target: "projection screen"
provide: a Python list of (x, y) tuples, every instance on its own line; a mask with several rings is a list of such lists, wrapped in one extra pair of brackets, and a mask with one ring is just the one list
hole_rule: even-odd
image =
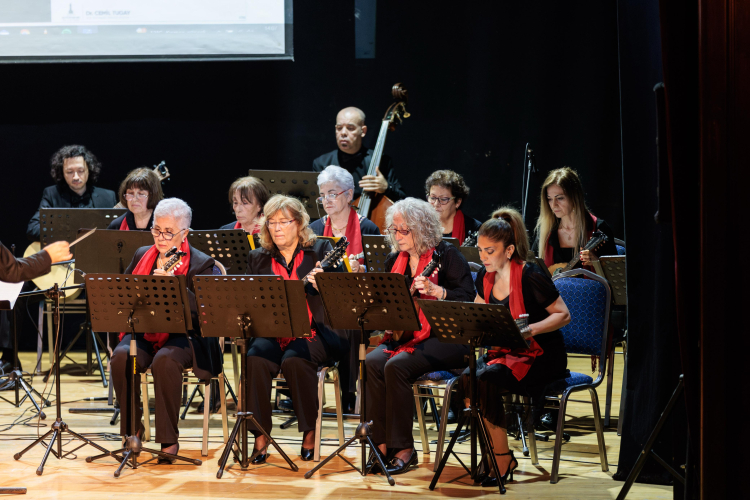
[(71, 62), (177, 60), (210, 60), (293, 59), (292, 30), (292, 0), (0, 0), (0, 62)]

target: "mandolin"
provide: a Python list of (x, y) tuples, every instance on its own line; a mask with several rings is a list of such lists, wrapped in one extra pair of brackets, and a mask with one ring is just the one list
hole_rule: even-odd
[[(440, 267), (441, 255), (438, 251), (433, 251), (432, 260), (426, 265), (420, 276), (424, 277), (428, 277), (437, 272)], [(400, 330), (392, 331), (392, 338), (397, 341), (404, 340), (405, 342), (410, 340), (413, 335), (413, 332), (407, 332)], [(417, 289), (414, 281), (409, 290), (414, 300), (414, 294)], [(420, 308), (417, 302), (414, 302), (417, 313), (419, 314)]]
[[(326, 254), (321, 262), (321, 268), (325, 269), (332, 266), (338, 266), (343, 260), (346, 254), (346, 250), (349, 244), (349, 242), (346, 237), (341, 237), (331, 251)], [(309, 282), (309, 278), (313, 272), (311, 270), (302, 280), (306, 286)]]
[[(376, 145), (368, 168), (367, 175), (375, 176), (377, 168), (381, 162), (386, 138), (389, 131), (394, 131), (397, 125), (410, 116), (405, 108), (407, 100), (407, 91), (399, 82), (392, 87), (392, 95), (395, 101), (387, 110), (382, 121)], [(364, 190), (360, 196), (354, 200), (353, 204), (360, 215), (366, 216), (385, 233), (385, 211), (394, 203), (383, 194)]]
[(477, 245), (478, 231), (469, 231), (461, 247), (476, 247)]
[(188, 254), (186, 252), (178, 251), (177, 247), (173, 247), (164, 255), (170, 259), (162, 266), (162, 270), (168, 273), (174, 271), (182, 265), (182, 257)]
[[(558, 263), (548, 266), (548, 269), (551, 275), (559, 274), (573, 269), (580, 261), (580, 252), (575, 258), (568, 263)], [(603, 233), (598, 230), (593, 233), (592, 237), (581, 250), (595, 250), (608, 241), (608, 237)]]

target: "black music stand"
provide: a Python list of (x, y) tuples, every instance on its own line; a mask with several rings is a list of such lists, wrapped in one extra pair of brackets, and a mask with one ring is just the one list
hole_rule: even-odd
[[(97, 274), (103, 273), (112, 274), (123, 274), (131, 262), (138, 248), (153, 245), (153, 237), (149, 231), (125, 231), (104, 229), (97, 231), (76, 245), (76, 267), (86, 273)], [(76, 273), (74, 283), (84, 283), (84, 277)]]
[(476, 448), (478, 431), (481, 451), (490, 468), (498, 479), (499, 492), (505, 494), (505, 488), (500, 477), (488, 433), (483, 419), (476, 405), (477, 390), (476, 379), (476, 349), (484, 345), (493, 345), (516, 349), (529, 347), (507, 308), (501, 305), (417, 299), (419, 304), (432, 330), (441, 342), (470, 345), (472, 351), (469, 357), (470, 391), (470, 406), (461, 412), (456, 429), (429, 486), (430, 490), (434, 489), (460, 434), (462, 427), (469, 421), (471, 432), (471, 470), (467, 469), (463, 462), (459, 461), (474, 480), (477, 474)]
[(248, 255), (251, 250), (249, 239), (250, 235), (241, 229), (226, 230), (218, 229), (216, 230), (193, 230), (188, 235), (188, 242), (195, 248), (210, 256), (223, 265), (227, 273), (238, 274), (245, 273)]
[(474, 263), (482, 265), (482, 262), (479, 255), (479, 250), (477, 246), (472, 247), (468, 247), (460, 246), (458, 248), (461, 254), (463, 255), (467, 262)]
[(105, 208), (40, 208), (40, 241), (43, 247), (52, 242), (61, 240), (72, 242), (77, 238), (78, 230), (82, 228), (96, 229), (106, 229), (113, 220), (126, 213), (126, 209)]
[[(318, 273), (316, 280), (326, 313), (333, 329), (360, 329), (359, 365), (361, 394), (360, 395), (360, 422), (353, 437), (346, 442), (314, 468), (305, 474), (305, 478), (309, 478), (336, 455), (343, 459), (363, 476), (370, 472), (366, 466), (368, 445), (378, 462), (391, 487), (396, 483), (387, 471), (382, 455), (372, 441), (370, 428), (374, 423), (365, 421), (366, 411), (366, 353), (368, 338), (365, 334), (365, 324), (369, 330), (402, 330), (411, 331), (420, 329), (420, 324), (404, 275), (393, 273)], [(359, 440), (361, 445), (362, 469), (358, 468), (339, 453), (345, 449), (355, 440)]]
[(124, 447), (117, 450), (86, 458), (87, 463), (110, 455), (121, 463), (113, 474), (116, 479), (119, 475), (126, 464), (135, 469), (154, 458), (138, 464), (138, 458), (142, 451), (174, 461), (179, 460), (201, 466), (201, 461), (142, 447), (141, 441), (137, 434), (136, 409), (137, 401), (135, 388), (140, 383), (136, 360), (136, 333), (158, 332), (187, 334), (192, 327), (191, 311), (185, 276), (170, 276), (103, 274), (86, 274), (85, 281), (90, 318), (93, 329), (114, 332), (129, 331), (131, 335), (130, 348), (126, 369), (130, 376), (129, 398), (130, 402), (130, 415), (122, 417), (129, 419), (130, 435), (126, 437)]
[(251, 170), (248, 171), (248, 175), (260, 179), (268, 189), (271, 195), (280, 194), (291, 196), (300, 200), (303, 204), (312, 221), (321, 217), (316, 201), (319, 196), (317, 182), (319, 172), (301, 171)]
[[(46, 449), (42, 461), (36, 472), (37, 475), (42, 475), (45, 464), (51, 452), (59, 461), (86, 445), (90, 445), (107, 454), (110, 454), (106, 449), (70, 429), (66, 423), (62, 420), (61, 413), (60, 364), (61, 359), (60, 354), (60, 298), (66, 290), (82, 288), (83, 284), (60, 289), (56, 283), (52, 288), (46, 290), (22, 293), (21, 296), (27, 296), (43, 294), (48, 296), (53, 301), (53, 321), (57, 337), (55, 344), (55, 385), (56, 419), (47, 432), (19, 453), (14, 454), (14, 459), (18, 460), (29, 450), (41, 442)], [(71, 434), (73, 438), (82, 441), (81, 445), (65, 453), (62, 449), (62, 436), (65, 432)], [(43, 442), (51, 433), (51, 438), (49, 444)], [(52, 450), (55, 443), (57, 444), (56, 450)]]
[(240, 463), (242, 470), (246, 470), (260, 450), (248, 454), (247, 427), (248, 421), (268, 439), (268, 446), (274, 446), (295, 473), (298, 468), (277, 443), (263, 428), (246, 408), (249, 395), (247, 356), (249, 341), (256, 337), (312, 337), (307, 310), (304, 286), (300, 280), (284, 280), (277, 276), (259, 276), (235, 275), (231, 276), (197, 276), (193, 278), (201, 332), (204, 337), (226, 337), (239, 329), (239, 338), (236, 342), (240, 349), (242, 383), (240, 405), (235, 424), (220, 458), (216, 478), (221, 479), (231, 450), (236, 462)]
[(442, 240), (451, 245), (457, 248), (460, 248), (460, 246), (458, 238), (448, 237), (443, 237)]
[[(46, 416), (42, 409), (42, 407), (52, 405), (47, 399), (23, 379), (23, 374), (21, 370), (18, 355), (17, 319), (15, 307), (21, 288), (12, 290), (8, 289), (7, 293), (0, 294), (0, 310), (7, 310), (11, 311), (11, 316), (13, 340), (13, 370), (9, 373), (3, 375), (0, 379), (7, 380), (13, 382), (14, 390), (15, 402), (9, 400), (2, 396), (0, 398), (18, 408), (28, 398), (32, 403), (41, 419), (44, 420)], [(33, 394), (35, 394), (40, 398), (41, 406), (36, 401)], [(22, 388), (26, 394), (20, 399), (20, 389)], [(11, 250), (15, 251), (15, 245), (13, 245)]]
[(606, 278), (609, 282), (612, 290), (612, 297), (615, 305), (622, 306), (627, 306), (627, 293), (626, 270), (626, 256), (603, 256), (599, 258), (602, 268)]
[(391, 249), (387, 236), (381, 235), (362, 235), (362, 239), (363, 251), (365, 255), (365, 264), (368, 272), (376, 272), (381, 273), (385, 272), (385, 263), (387, 256), (391, 253)]

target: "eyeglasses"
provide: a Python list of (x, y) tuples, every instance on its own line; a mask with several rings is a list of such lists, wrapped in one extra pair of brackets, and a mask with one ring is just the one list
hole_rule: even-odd
[(391, 227), (386, 228), (386, 231), (393, 235), (395, 235), (395, 233), (399, 233), (404, 236), (408, 236), (411, 232), (411, 230), (410, 229), (402, 230), (397, 229), (393, 226), (389, 226)]
[(338, 193), (329, 193), (323, 196), (319, 197), (318, 197), (316, 201), (321, 204), (323, 204), (325, 200), (332, 201), (334, 201), (337, 197), (346, 192), (346, 190), (343, 191)]
[(427, 196), (427, 200), (430, 204), (435, 205), (437, 202), (441, 205), (445, 205), (449, 203), (451, 199), (452, 200), (456, 198), (454, 197), (441, 197)]
[(163, 239), (168, 241), (172, 240), (174, 236), (186, 230), (187, 229), (183, 229), (174, 234), (169, 232), (163, 232), (156, 229), (151, 229), (151, 232), (155, 239), (162, 235)]
[(268, 221), (267, 220), (266, 225), (268, 228), (272, 228), (278, 226), (282, 228), (286, 228), (287, 227), (294, 222), (293, 218), (292, 220), (278, 221)]
[(139, 200), (144, 200), (148, 199), (149, 195), (149, 193), (140, 193), (136, 194), (125, 194), (124, 196), (127, 201), (131, 201), (136, 198), (141, 199)]

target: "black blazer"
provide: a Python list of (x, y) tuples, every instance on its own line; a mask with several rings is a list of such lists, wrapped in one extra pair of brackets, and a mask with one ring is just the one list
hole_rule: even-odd
[[(348, 351), (347, 330), (335, 330), (331, 328), (325, 312), (322, 300), (316, 289), (309, 283), (306, 289), (308, 305), (313, 316), (314, 325), (319, 335), (327, 345), (333, 358), (338, 359)], [(302, 262), (296, 270), (297, 275), (300, 280), (314, 268), (316, 263), (323, 260), (326, 253), (330, 252), (333, 248), (328, 240), (319, 239), (310, 247), (304, 248), (298, 247), (294, 256), (300, 251), (304, 253)], [(260, 248), (249, 253), (248, 260), (247, 275), (275, 275), (272, 268), (272, 259), (276, 258), (284, 266), (281, 255), (274, 256), (268, 249)], [(345, 272), (342, 264), (335, 268), (324, 270), (328, 272)]]
[[(208, 374), (216, 376), (220, 373), (223, 362), (223, 356), (220, 348), (219, 339), (215, 337), (207, 338), (200, 337), (197, 309), (192, 278), (197, 275), (213, 275), (214, 259), (200, 251), (190, 245), (190, 266), (186, 274), (192, 319), (194, 329), (189, 332), (194, 354), (194, 371), (198, 377), (205, 380), (209, 378)], [(130, 264), (124, 274), (131, 274), (142, 257), (153, 246), (144, 246), (137, 250)]]
[(151, 216), (151, 217), (146, 228), (140, 229), (136, 227), (136, 225), (133, 213), (128, 209), (125, 214), (113, 220), (110, 224), (107, 229), (112, 230), (119, 230), (124, 218), (127, 220), (129, 230), (133, 230), (150, 231), (153, 226), (154, 221), (153, 210)]
[(32, 241), (40, 241), (40, 232), (39, 209), (44, 208), (113, 208), (117, 203), (117, 197), (114, 191), (109, 190), (93, 186), (87, 187), (87, 192), (80, 198), (68, 188), (67, 184), (63, 186), (58, 184), (44, 188), (43, 195), (38, 210), (28, 223), (26, 235), (28, 239)]
[(46, 274), (50, 272), (51, 266), (51, 259), (49, 255), (46, 251), (41, 251), (26, 258), (16, 259), (10, 250), (0, 242), (0, 281), (15, 283), (23, 281), (27, 281)]

